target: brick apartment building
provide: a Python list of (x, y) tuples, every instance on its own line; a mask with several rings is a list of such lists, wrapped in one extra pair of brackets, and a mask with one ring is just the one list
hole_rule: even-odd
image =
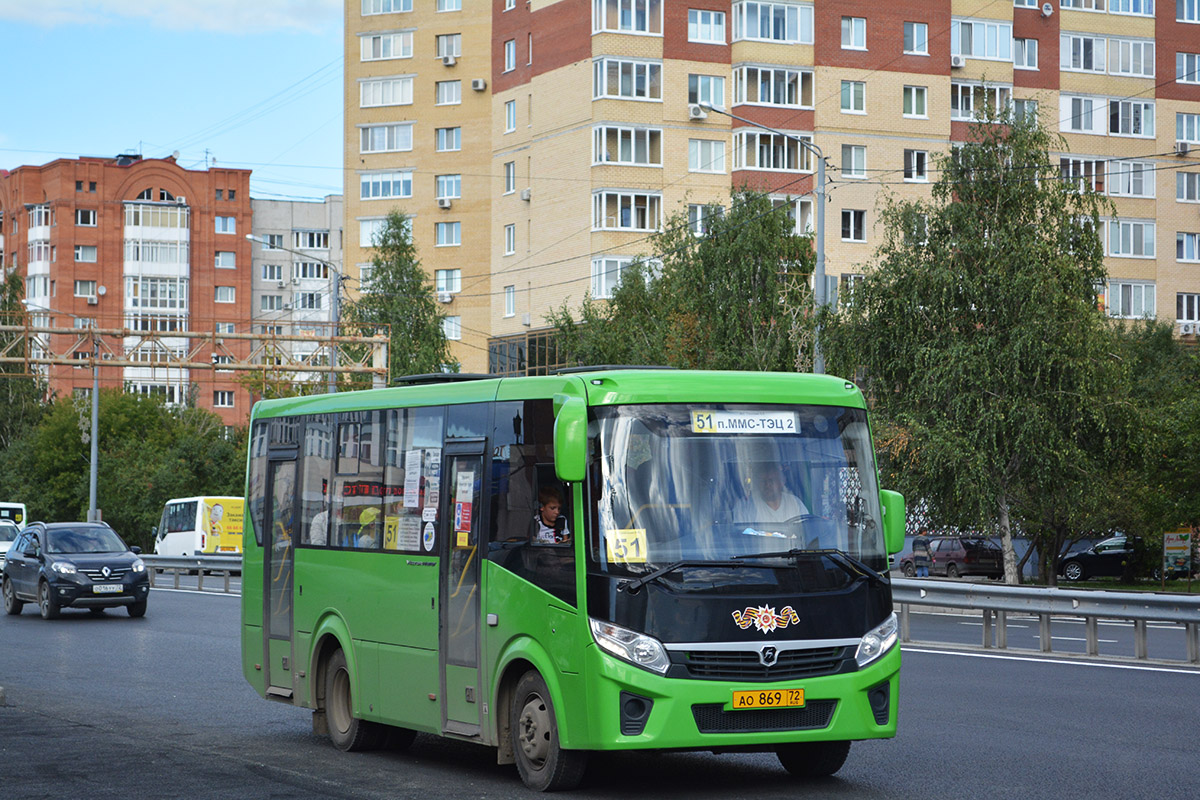
[[(1096, 186), (1112, 198), (1117, 214), (1104, 222), (1109, 280), (1102, 297), (1111, 316), (1175, 320), (1184, 336), (1200, 327), (1200, 0), (939, 0), (928, 2), (658, 0), (346, 0), (346, 262), (350, 271), (369, 262), (370, 232), (393, 206), (412, 214), (416, 244), (453, 317), (447, 328), (466, 370), (505, 372), (541, 371), (556, 360), (544, 315), (565, 303), (576, 307), (586, 293), (607, 297), (633, 257), (647, 253), (646, 239), (671, 214), (685, 209), (700, 232), (704, 204), (726, 199), (731, 186), (751, 185), (788, 204), (800, 230), (811, 229), (813, 161), (790, 137), (806, 138), (822, 150), (831, 166), (826, 248), (830, 290), (866, 270), (877, 242), (878, 195), (926, 196), (935, 177), (933, 157), (966, 139), (968, 124), (986, 99), (1010, 105), (1064, 134), (1068, 149), (1057, 156), (1067, 177)], [(779, 135), (697, 107), (706, 102), (788, 135)]]
[[(0, 175), (0, 260), (8, 275), (14, 270), (23, 276), (32, 323), (46, 327), (120, 329), (168, 334), (175, 331), (248, 332), (251, 289), (251, 247), (244, 235), (252, 227), (248, 170), (229, 169), (187, 170), (170, 159), (144, 159), (136, 154), (108, 158), (59, 159), (42, 166), (24, 166)], [(99, 385), (164, 396), (170, 404), (191, 403), (216, 412), (227, 426), (246, 424), (250, 396), (235, 380), (235, 373), (162, 366), (168, 350), (177, 357), (193, 351), (196, 342), (183, 337), (163, 336), (152, 342), (138, 338), (100, 337), (105, 359), (132, 361), (134, 365), (101, 365)], [(42, 367), (52, 393), (60, 396), (91, 391), (91, 370), (65, 366)], [(40, 345), (46, 352), (90, 355), (90, 345), (75, 347), (76, 336), (44, 334)], [(223, 351), (238, 359), (249, 354), (249, 342), (226, 340)], [(210, 346), (192, 359), (214, 364), (214, 354)]]

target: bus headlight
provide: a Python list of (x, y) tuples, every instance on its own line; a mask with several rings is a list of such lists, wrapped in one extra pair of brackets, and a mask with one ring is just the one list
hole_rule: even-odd
[(629, 630), (611, 623), (589, 618), (590, 628), (595, 640), (600, 647), (615, 656), (635, 665), (664, 675), (670, 664), (667, 654), (661, 643), (655, 638)]
[(855, 656), (858, 667), (861, 668), (866, 666), (877, 659), (890, 649), (898, 640), (898, 616), (893, 612), (881, 623), (862, 637)]

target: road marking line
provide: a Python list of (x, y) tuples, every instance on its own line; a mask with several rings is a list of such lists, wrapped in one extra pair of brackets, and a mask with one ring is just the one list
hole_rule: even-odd
[(1070, 660), (1059, 658), (1037, 657), (968, 652), (953, 650), (943, 650), (918, 647), (902, 646), (904, 652), (1004, 660), (1086, 667), (1107, 668), (1195, 675), (1200, 677), (1200, 670), (1196, 669), (1178, 668), (1091, 661)]
[(171, 587), (161, 587), (155, 586), (150, 588), (155, 591), (196, 594), (207, 596), (240, 598), (240, 593), (226, 592), (204, 591), (180, 588), (178, 589)]

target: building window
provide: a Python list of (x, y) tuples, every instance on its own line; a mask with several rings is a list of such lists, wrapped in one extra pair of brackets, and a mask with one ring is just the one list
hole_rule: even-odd
[(77, 209), (75, 213), (75, 222), (77, 226), (94, 227), (97, 225), (97, 211), (93, 209)]
[(97, 260), (97, 246), (83, 245), (76, 245), (74, 248), (74, 260), (79, 263), (95, 263)]
[(1012, 61), (1012, 22), (1005, 22), (953, 19), (951, 26), (951, 54), (981, 59)]
[(504, 0), (504, 11), (514, 10), (515, 6), (515, 0)]
[(662, 34), (662, 0), (593, 0), (593, 32), (607, 31), (623, 33)]
[(504, 228), (504, 255), (514, 255), (516, 248), (516, 224), (507, 224)]
[(378, 14), (391, 13), (412, 12), (412, 0), (362, 0), (362, 16)]
[(216, 251), (214, 265), (217, 268), (222, 268), (231, 269), (236, 267), (236, 254), (232, 251)]
[(1062, 34), (1060, 46), (1060, 68), (1064, 70), (1079, 71), (1105, 72), (1105, 63), (1106, 38), (1074, 34)]
[(842, 233), (842, 241), (851, 242), (866, 242), (865, 227), (865, 210), (857, 210), (845, 209), (841, 211)]
[(461, 292), (461, 269), (440, 269), (435, 271), (435, 279), (436, 291), (440, 293), (457, 293)]
[(414, 78), (410, 76), (366, 80), (360, 81), (360, 107), (365, 108), (389, 106), (411, 105), (413, 101), (413, 90)]
[(865, 82), (842, 80), (841, 85), (841, 112), (846, 113), (865, 113)]
[(282, 249), (284, 238), (283, 234), (266, 234), (259, 238), (266, 240), (263, 243), (263, 250), (273, 250)]
[(736, 68), (733, 73), (734, 91), (734, 103), (778, 106), (797, 108), (813, 108), (813, 71), (797, 69), (747, 66)]
[(277, 295), (267, 294), (260, 297), (260, 310), (265, 312), (268, 311), (279, 311), (283, 309), (283, 299), (282, 295)]
[(717, 140), (701, 140), (691, 139), (688, 146), (689, 172), (725, 173), (725, 142)]
[(461, 127), (451, 127), (449, 128), (440, 128), (436, 129), (436, 152), (442, 152), (457, 151), (461, 150)]
[(661, 223), (661, 197), (657, 194), (629, 192), (601, 191), (594, 194), (593, 230), (657, 231)]
[(1111, 220), (1108, 224), (1109, 232), (1109, 242), (1108, 255), (1116, 257), (1151, 258), (1155, 257), (1155, 238), (1156, 226), (1155, 222)]
[(1155, 167), (1152, 162), (1132, 161), (1113, 161), (1108, 164), (1108, 190), (1110, 195), (1151, 198), (1155, 196), (1154, 187), (1154, 177)]
[(1038, 40), (1033, 38), (1015, 38), (1013, 42), (1013, 51), (1014, 67), (1020, 69), (1028, 69), (1035, 70), (1038, 66)]
[(293, 277), (297, 279), (314, 280), (328, 280), (328, 265), (322, 262), (308, 261), (299, 261), (293, 263), (292, 272)]
[(1014, 118), (1019, 122), (1024, 122), (1028, 120), (1032, 122), (1037, 122), (1038, 101), (1029, 99), (1013, 99)]
[(94, 298), (98, 295), (96, 293), (97, 285), (95, 280), (74, 280), (74, 296), (79, 297)]
[(721, 76), (690, 74), (688, 80), (688, 104), (706, 104), (718, 108), (725, 108), (724, 97), (725, 78)]
[(1176, 113), (1176, 140), (1188, 141), (1190, 143), (1200, 143), (1200, 114)]
[(1182, 202), (1200, 202), (1200, 173), (1186, 173), (1180, 172), (1176, 174), (1177, 189), (1176, 200)]
[(461, 340), (461, 316), (447, 316), (443, 318), (443, 331), (444, 335), (447, 340)]
[(907, 117), (927, 118), (927, 86), (903, 86), (903, 115)]
[(453, 81), (442, 81), (436, 82), (436, 105), (452, 105), (461, 103), (461, 81), (455, 80)]
[(1011, 87), (951, 82), (951, 118), (955, 120), (976, 120), (989, 107), (994, 110), (1007, 109), (1011, 101)]
[(904, 180), (914, 182), (927, 182), (928, 178), (927, 168), (928, 156), (927, 152), (913, 149), (904, 149)]
[(456, 33), (452, 34), (444, 34), (436, 36), (436, 54), (438, 58), (453, 57), (461, 57), (462, 53), (461, 42), (461, 34)]
[(1060, 162), (1060, 173), (1063, 180), (1070, 185), (1072, 189), (1081, 192), (1089, 191), (1104, 192), (1105, 188), (1105, 162), (1101, 159), (1097, 159), (1073, 157), (1061, 157)]
[(505, 162), (503, 166), (504, 173), (504, 194), (510, 194), (515, 192), (515, 185), (516, 181), (515, 172), (515, 162)]
[(601, 126), (594, 129), (594, 164), (614, 164), (662, 167), (662, 133), (661, 129)]
[(866, 18), (842, 16), (841, 21), (841, 49), (852, 49), (865, 50)]
[(602, 58), (594, 61), (594, 98), (599, 99), (604, 97), (660, 101), (662, 97), (661, 72), (661, 64), (657, 63)]
[(1154, 112), (1155, 106), (1153, 101), (1129, 100), (1111, 100), (1109, 104), (1109, 133), (1113, 135), (1132, 136), (1150, 138), (1154, 137)]
[(261, 269), (262, 281), (283, 281), (283, 267), (279, 264), (262, 264)]
[(928, 23), (914, 22), (905, 22), (903, 28), (903, 50), (904, 54), (928, 55)]
[(707, 234), (713, 219), (722, 217), (724, 213), (724, 208), (718, 205), (688, 204), (688, 227), (695, 236), (703, 236)]
[(295, 295), (295, 307), (300, 310), (322, 310), (323, 301), (323, 297), (321, 293), (317, 292), (297, 292)]
[(504, 287), (504, 317), (511, 317), (515, 316), (516, 292), (514, 285), (508, 285)]
[(811, 141), (811, 135), (795, 135), (787, 136), (754, 130), (742, 130), (734, 134), (734, 170), (742, 169), (797, 172), (811, 172), (813, 167), (810, 154), (797, 140)]
[(1109, 59), (1109, 72), (1113, 74), (1151, 78), (1155, 77), (1155, 43), (1152, 41), (1111, 38), (1108, 43)]
[[(1154, 16), (1154, 0), (1110, 0), (1109, 9), (1110, 13), (1117, 14), (1148, 16)], [(1184, 0), (1177, 0), (1177, 4), (1180, 8), (1184, 5)]]
[(594, 297), (600, 299), (611, 298), (613, 292), (620, 284), (621, 276), (634, 259), (628, 258), (609, 257), (592, 259), (591, 279), (591, 292)]
[(214, 390), (213, 395), (213, 406), (219, 408), (234, 408), (234, 392), (226, 390)]
[(509, 133), (515, 131), (516, 127), (516, 100), (510, 100), (505, 102), (505, 133)]
[(1192, 293), (1177, 293), (1177, 308), (1176, 321), (1179, 323), (1195, 323), (1200, 322), (1200, 294)]
[(440, 199), (444, 198), (453, 199), (461, 197), (461, 174), (456, 174), (452, 175), (438, 175), (435, 180), (436, 186), (436, 197)]
[(515, 39), (505, 40), (503, 46), (504, 72), (515, 70), (516, 56), (516, 48)]
[[(359, 243), (360, 247), (369, 248), (376, 246), (377, 241), (382, 234), (386, 226), (386, 219), (378, 218), (373, 219), (359, 219), (359, 226), (360, 230)], [(411, 218), (407, 220), (409, 233), (411, 234)]]
[(843, 178), (866, 179), (866, 168), (865, 164), (866, 152), (866, 146), (850, 145), (842, 145), (841, 152), (842, 157), (841, 174)]
[(725, 12), (695, 9), (689, 9), (688, 16), (688, 41), (696, 43), (726, 44), (725, 17)]
[(1200, 54), (1178, 52), (1176, 58), (1176, 81), (1182, 83), (1200, 83)]
[(1153, 318), (1155, 314), (1155, 285), (1152, 283), (1110, 280), (1107, 286), (1107, 295), (1105, 305), (1107, 313), (1110, 317), (1135, 319), (1144, 318)]
[(395, 198), (410, 198), (412, 194), (412, 171), (403, 171), (401, 172), (389, 172), (367, 173), (360, 175), (360, 200)]
[(461, 0), (437, 0), (436, 9), (437, 12), (442, 12), (461, 11)]
[(750, 40), (769, 41), (796, 44), (813, 44), (813, 6), (809, 4), (774, 2), (755, 2), (751, 0), (738, 0), (733, 5), (733, 41)]
[[(1176, 257), (1177, 261), (1195, 263), (1200, 262), (1200, 233), (1184, 232), (1177, 232), (1177, 250)], [(77, 296), (78, 294), (78, 282), (77, 283)]]
[(1176, 20), (1180, 22), (1200, 23), (1200, 0), (1176, 0)]
[(1064, 116), (1063, 122), (1065, 130), (1072, 132), (1085, 133), (1103, 133), (1102, 129), (1097, 131), (1097, 123), (1101, 116), (1096, 107), (1097, 101), (1093, 98), (1063, 96), (1061, 100), (1063, 106)]
[(235, 287), (229, 286), (215, 286), (215, 302), (220, 303), (234, 303), (236, 295), (235, 291)]
[(231, 334), (235, 332), (235, 324), (231, 322), (216, 322), (216, 333), (221, 334)]
[(361, 58), (364, 62), (368, 61), (411, 58), (413, 45), (413, 31), (364, 36), (360, 36)]
[(236, 221), (235, 217), (229, 216), (215, 216), (215, 232), (219, 234), (236, 234)]
[(413, 123), (396, 123), (381, 125), (369, 125), (361, 127), (360, 153), (368, 153), (412, 151), (412, 133)]
[(320, 230), (297, 230), (293, 232), (293, 247), (297, 249), (306, 250), (318, 249), (323, 250), (329, 250), (329, 235), (328, 231)]
[(461, 245), (461, 222), (440, 222), (435, 224), (436, 246), (457, 246)]

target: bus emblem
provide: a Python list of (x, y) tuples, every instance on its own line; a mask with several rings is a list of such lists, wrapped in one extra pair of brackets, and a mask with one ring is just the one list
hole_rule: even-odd
[(749, 607), (741, 611), (732, 611), (733, 621), (743, 630), (748, 629), (752, 624), (759, 632), (768, 633), (779, 628), (784, 628), (791, 624), (800, 624), (798, 615), (791, 606), (785, 606), (777, 613), (774, 608), (766, 606), (756, 608)]
[(760, 662), (763, 666), (768, 667), (774, 666), (778, 658), (778, 651), (776, 647), (772, 646), (764, 646), (760, 651)]

